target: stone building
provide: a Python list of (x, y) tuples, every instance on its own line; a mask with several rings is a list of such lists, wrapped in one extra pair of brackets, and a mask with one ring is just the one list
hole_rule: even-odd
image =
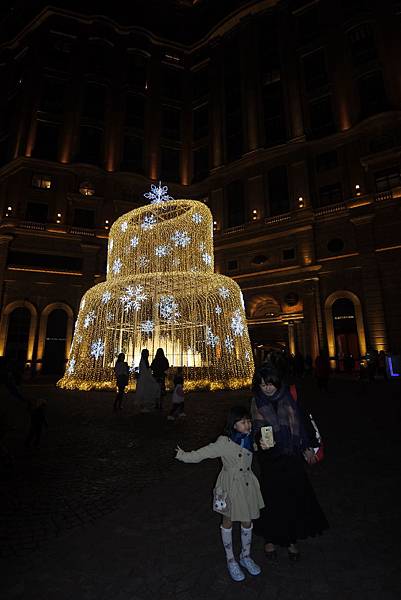
[(121, 214), (144, 203), (143, 194), (154, 181), (162, 180), (175, 198), (193, 198), (207, 203), (214, 216), (216, 270), (236, 279), (243, 291), (256, 358), (268, 347), (285, 347), (315, 356), (326, 347), (331, 355), (364, 356), (368, 347), (393, 351), (401, 350), (401, 286), (397, 264), (401, 259), (401, 88), (400, 53), (401, 2), (390, 0), (264, 0), (131, 2), (127, 8), (118, 0), (101, 12), (99, 2), (54, 1), (51, 8), (38, 0), (31, 2), (6, 2), (0, 17), (0, 305), (0, 355), (7, 355), (37, 372), (58, 373), (63, 369), (82, 292), (104, 278), (109, 225)]

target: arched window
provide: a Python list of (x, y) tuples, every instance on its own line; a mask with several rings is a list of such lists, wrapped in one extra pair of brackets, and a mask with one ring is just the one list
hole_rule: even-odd
[(18, 365), (23, 367), (27, 359), (30, 330), (31, 314), (28, 308), (24, 307), (18, 307), (13, 310), (9, 318), (7, 339), (5, 355)]

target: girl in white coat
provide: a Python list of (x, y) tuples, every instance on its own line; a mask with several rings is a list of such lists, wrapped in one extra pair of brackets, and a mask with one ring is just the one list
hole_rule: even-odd
[[(177, 446), (177, 459), (187, 463), (196, 463), (208, 458), (221, 458), (223, 465), (216, 482), (214, 492), (213, 509), (223, 515), (221, 530), (222, 539), (225, 550), (229, 574), (234, 581), (242, 581), (245, 577), (242, 567), (252, 575), (258, 575), (261, 571), (260, 567), (254, 562), (250, 555), (252, 536), (252, 520), (259, 518), (260, 511), (264, 506), (258, 480), (251, 469), (253, 454), (253, 440), (251, 430), (252, 425), (250, 413), (245, 407), (238, 406), (231, 409), (228, 417), (225, 435), (219, 436), (217, 441), (192, 452), (185, 452)], [(237, 521), (241, 522), (241, 537), (242, 547), (239, 563), (235, 559), (232, 541), (232, 523)]]

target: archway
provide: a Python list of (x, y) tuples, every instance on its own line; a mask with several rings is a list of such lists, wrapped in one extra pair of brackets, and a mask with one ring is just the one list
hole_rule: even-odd
[(358, 354), (358, 358), (366, 354), (366, 341), (361, 304), (359, 298), (352, 292), (345, 290), (332, 293), (325, 301), (325, 313), (327, 340), (329, 354), (332, 359), (338, 354)]
[(67, 360), (71, 344), (73, 328), (73, 312), (70, 306), (64, 303), (59, 302), (48, 305), (41, 313), (40, 322), (37, 356), (37, 370), (47, 374), (62, 374)]
[(14, 360), (20, 361), (21, 365), (32, 361), (37, 323), (37, 311), (33, 304), (29, 301), (19, 300), (11, 303), (6, 306), (3, 311), (0, 324), (0, 356), (8, 355)]

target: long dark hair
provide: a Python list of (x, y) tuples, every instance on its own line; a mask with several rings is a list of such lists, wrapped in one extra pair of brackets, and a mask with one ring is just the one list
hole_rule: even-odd
[(250, 411), (247, 407), (243, 406), (235, 406), (230, 409), (227, 418), (226, 426), (224, 432), (229, 438), (234, 434), (236, 430), (234, 428), (235, 423), (236, 423), (244, 418), (251, 420), (251, 416)]
[(256, 369), (253, 377), (252, 384), (252, 390), (254, 394), (260, 391), (260, 387), (259, 387), (263, 380), (265, 384), (270, 383), (278, 390), (282, 387), (282, 379), (278, 371), (269, 365), (262, 365), (260, 368)]
[(141, 351), (141, 359), (143, 359), (147, 368), (149, 368), (149, 362), (148, 358), (149, 356), (149, 352), (146, 348)]

